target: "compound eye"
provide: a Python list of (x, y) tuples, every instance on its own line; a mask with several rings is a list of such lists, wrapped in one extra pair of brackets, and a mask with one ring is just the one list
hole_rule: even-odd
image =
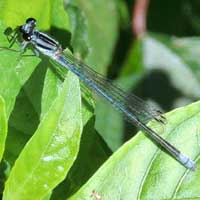
[(31, 22), (36, 23), (36, 19), (32, 18), (28, 18), (26, 21), (26, 23), (30, 23)]
[(24, 32), (22, 36), (24, 40), (29, 41), (31, 40), (31, 36), (29, 34), (25, 33)]

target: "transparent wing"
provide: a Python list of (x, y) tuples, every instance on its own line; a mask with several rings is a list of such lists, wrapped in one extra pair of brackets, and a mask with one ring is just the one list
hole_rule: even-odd
[(149, 120), (153, 119), (164, 124), (166, 120), (165, 119), (160, 111), (150, 106), (144, 101), (138, 97), (133, 94), (126, 92), (117, 85), (115, 84), (110, 80), (106, 78), (102, 75), (98, 73), (83, 63), (72, 56), (70, 55), (66, 55), (62, 54), (64, 55), (59, 55), (59, 59), (58, 59), (61, 63), (62, 64), (64, 63), (72, 71), (77, 75), (79, 76), (82, 81), (86, 83), (90, 88), (100, 95), (104, 97), (108, 100), (118, 109), (125, 114), (125, 115), (128, 119), (130, 114), (135, 116), (137, 119), (146, 124)]

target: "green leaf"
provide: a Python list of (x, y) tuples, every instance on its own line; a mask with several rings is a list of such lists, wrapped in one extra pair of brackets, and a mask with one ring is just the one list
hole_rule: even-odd
[[(6, 145), (6, 150), (4, 155), (4, 159), (12, 165), (20, 153), (26, 143), (35, 132), (41, 120), (44, 115), (48, 111), (57, 95), (58, 95), (58, 91), (59, 85), (51, 84), (52, 88), (51, 89), (51, 93), (48, 97), (48, 101), (42, 96), (48, 93), (45, 91), (46, 87), (45, 77), (47, 69), (44, 65), (49, 63), (42, 61), (36, 68), (24, 85), (22, 87), (16, 99), (13, 111), (9, 119), (9, 124), (8, 135)], [(45, 102), (40, 102), (44, 99), (49, 109), (44, 109)], [(52, 83), (57, 83), (58, 81), (54, 82), (52, 77)], [(31, 58), (29, 58), (29, 59), (31, 63)]]
[[(131, 83), (133, 87), (140, 79), (144, 73), (143, 60), (143, 45), (142, 41), (144, 41), (139, 39), (135, 41), (131, 47), (127, 59), (126, 59), (121, 72), (119, 79), (121, 79), (123, 80), (123, 84), (127, 82), (129, 84), (125, 87), (127, 88), (130, 88), (130, 83)], [(128, 79), (130, 81), (125, 81), (124, 79)]]
[(149, 125), (175, 146), (193, 159), (195, 159), (197, 164), (197, 168), (194, 172), (186, 169), (177, 161), (159, 148), (148, 138), (141, 132), (136, 136), (125, 144), (114, 154), (107, 161), (83, 187), (74, 195), (69, 200), (77, 200), (81, 199), (90, 200), (92, 195), (94, 199), (98, 199), (97, 196), (101, 196), (102, 198), (107, 200), (120, 199), (132, 200), (137, 199), (145, 200), (166, 199), (198, 199), (200, 194), (199, 187), (199, 183), (200, 179), (199, 174), (199, 157), (200, 153), (199, 148), (200, 141), (199, 140), (200, 102), (172, 111), (166, 115), (168, 122), (165, 126), (157, 126), (154, 121)]
[(22, 0), (16, 3), (16, 1), (12, 0), (4, 0), (0, 1), (0, 8), (2, 8), (0, 14), (0, 18), (3, 23), (14, 28), (24, 23), (27, 18), (32, 17), (36, 19), (38, 24), (37, 26), (41, 29), (43, 29), (47, 30), (52, 26), (55, 28), (65, 30), (69, 30), (69, 25), (68, 16), (64, 9), (63, 1), (61, 0), (37, 0), (33, 2), (27, 2), (26, 0)]
[[(9, 117), (12, 110), (14, 106), (15, 100), (21, 88), (28, 79), (32, 73), (39, 62), (39, 59), (35, 57), (31, 59), (27, 57), (20, 57), (19, 53), (14, 52), (6, 50), (0, 50), (0, 75), (1, 73), (0, 80), (1, 84), (0, 85), (0, 95), (4, 98), (6, 105), (6, 116)], [(8, 45), (5, 35), (2, 34), (6, 28), (7, 27), (0, 22), (0, 46), (2, 46), (7, 47)], [(26, 53), (31, 53), (30, 51)]]
[(123, 143), (123, 127), (123, 118), (121, 114), (107, 103), (108, 102), (103, 102), (102, 99), (98, 99), (97, 102), (95, 110), (95, 114), (99, 117), (97, 117), (95, 123), (95, 127), (100, 134), (106, 142), (107, 144), (111, 149), (113, 151), (117, 150)]
[[(0, 68), (2, 72), (2, 76), (0, 78), (2, 84), (0, 88), (0, 93), (5, 99), (7, 106), (7, 115), (9, 116), (11, 111), (13, 110), (11, 117), (9, 120), (9, 128), (6, 148), (5, 159), (11, 164), (13, 163), (27, 141), (34, 132), (39, 123), (39, 122), (42, 117), (48, 110), (50, 105), (57, 95), (60, 84), (56, 75), (50, 77), (50, 79), (47, 83), (51, 82), (51, 95), (48, 96), (48, 101), (43, 97), (46, 93), (43, 96), (43, 87), (46, 74), (47, 66), (51, 66), (45, 57), (39, 65), (38, 64), (40, 60), (36, 57), (20, 57), (19, 53), (15, 53), (7, 50), (0, 50)], [(65, 13), (63, 2), (60, 0), (52, 1), (39, 1), (34, 3), (34, 6), (30, 3), (26, 1), (21, 1), (18, 3), (11, 1), (0, 1), (1, 6), (6, 8), (7, 11), (12, 10), (13, 12), (8, 16), (7, 12), (0, 13), (0, 19), (8, 26), (14, 27), (20, 25), (25, 22), (26, 18), (31, 17), (35, 17), (38, 21), (39, 28), (48, 29), (51, 24), (54, 28), (54, 31), (59, 29), (63, 25), (62, 30), (68, 30), (69, 27), (67, 14)], [(3, 33), (7, 26), (1, 24), (0, 31), (0, 46), (8, 47), (9, 45), (5, 35)], [(21, 10), (23, 11), (17, 17), (15, 11)], [(44, 17), (41, 13), (46, 12), (49, 16)], [(19, 49), (19, 45), (15, 45), (14, 49)], [(27, 54), (32, 55), (33, 51), (28, 51)], [(26, 9), (31, 6), (32, 9)]]
[(68, 16), (64, 8), (63, 0), (53, 0), (49, 1), (51, 2), (51, 15), (50, 13), (51, 21), (51, 26), (58, 28), (56, 29), (66, 30), (64, 31), (69, 30), (69, 21)]
[(4, 152), (5, 147), (5, 143), (7, 135), (7, 119), (5, 111), (5, 103), (2, 97), (0, 95), (0, 163)]
[(4, 200), (9, 199), (40, 199), (46, 195), (60, 182), (64, 179), (68, 171), (76, 158), (78, 152), (81, 132), (82, 130), (81, 107), (79, 84), (78, 80), (73, 74), (69, 73), (66, 78), (62, 90), (51, 107), (48, 112), (43, 118), (38, 128), (33, 136), (24, 148), (12, 169), (4, 190)]
[[(150, 34), (152, 35), (147, 35), (140, 41), (136, 41), (131, 50), (129, 54), (128, 60), (125, 64), (123, 69), (122, 76), (128, 78), (133, 78), (137, 79), (138, 74), (141, 77), (148, 73), (149, 71), (158, 70), (165, 73), (169, 79), (172, 86), (183, 93), (186, 97), (191, 98), (198, 98), (200, 95), (200, 89), (199, 91), (200, 83), (200, 69), (198, 66), (200, 65), (199, 56), (198, 52), (200, 51), (200, 41), (198, 37), (182, 38), (171, 37), (169, 36), (157, 34)], [(185, 83), (185, 79), (188, 79), (187, 84)], [(138, 43), (141, 46), (138, 49)], [(140, 70), (138, 69), (140, 65)], [(135, 82), (132, 84), (135, 85)]]
[(94, 118), (92, 118), (84, 127), (81, 140), (79, 153), (77, 158), (74, 164), (70, 170), (66, 178), (58, 187), (54, 189), (52, 197), (52, 200), (64, 200), (68, 197), (75, 193), (96, 171), (105, 161), (110, 155), (111, 153), (110, 149), (107, 146), (103, 140), (99, 135), (94, 129)]
[[(198, 54), (199, 49), (200, 51), (199, 42), (199, 38), (180, 38), (182, 39), (174, 38), (170, 38), (166, 36), (158, 35), (153, 35), (153, 37), (146, 37), (143, 42), (144, 54), (143, 56), (144, 60), (144, 65), (146, 69), (151, 70), (159, 69), (165, 72), (168, 76), (173, 86), (182, 92), (186, 95), (192, 97), (199, 97), (200, 95), (199, 86), (200, 88), (199, 75), (200, 71), (198, 65), (200, 64)], [(185, 79), (187, 79), (187, 84), (185, 84)]]
[(48, 29), (50, 25), (49, 16), (51, 7), (50, 0), (37, 0), (33, 2), (27, 2), (26, 0), (22, 0), (18, 2), (17, 2), (13, 0), (2, 0), (0, 3), (1, 12), (0, 13), (0, 18), (4, 23), (5, 24), (14, 28), (24, 23), (25, 20), (30, 17), (33, 17), (39, 20), (39, 26), (44, 28), (42, 29)]
[(65, 0), (65, 6), (70, 18), (70, 22), (72, 29), (72, 45), (74, 48), (76, 53), (85, 57), (87, 53), (87, 56), (85, 62), (94, 68), (100, 73), (105, 74), (107, 70), (106, 71), (106, 66), (109, 64), (114, 46), (118, 35), (118, 16), (116, 2), (113, 0), (100, 0), (102, 1), (97, 0), (89, 1), (79, 0), (73, 1), (75, 0)]

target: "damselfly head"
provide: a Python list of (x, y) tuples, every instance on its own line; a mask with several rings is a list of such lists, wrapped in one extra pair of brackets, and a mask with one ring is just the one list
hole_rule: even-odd
[(27, 19), (25, 24), (19, 27), (19, 31), (22, 33), (23, 39), (27, 40), (28, 42), (31, 38), (31, 36), (34, 32), (34, 30), (36, 26), (36, 20), (33, 18), (29, 18)]

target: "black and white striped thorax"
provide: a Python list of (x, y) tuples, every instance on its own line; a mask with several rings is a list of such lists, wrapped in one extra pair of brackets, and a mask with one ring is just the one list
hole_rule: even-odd
[(55, 56), (56, 54), (56, 52), (58, 52), (62, 51), (61, 45), (55, 40), (51, 37), (46, 34), (39, 31), (35, 28), (36, 26), (36, 21), (34, 18), (31, 18), (27, 19), (25, 24), (21, 26), (20, 27), (20, 31), (22, 34), (22, 38), (23, 38), (25, 43), (30, 43), (38, 50), (42, 53), (48, 56)]

